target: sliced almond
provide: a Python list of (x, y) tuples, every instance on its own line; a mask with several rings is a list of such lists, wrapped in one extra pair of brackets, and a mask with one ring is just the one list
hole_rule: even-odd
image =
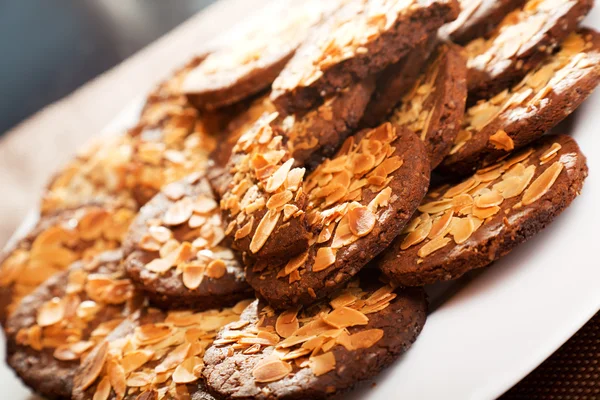
[(331, 312), (323, 317), (323, 320), (328, 324), (334, 327), (339, 328), (344, 328), (357, 325), (366, 325), (369, 319), (361, 312), (351, 308), (347, 307), (341, 307), (335, 309)]
[(350, 342), (353, 349), (370, 348), (380, 340), (384, 335), (384, 331), (381, 329), (370, 329), (368, 330), (361, 331), (354, 334), (350, 335)]
[(182, 224), (188, 221), (192, 215), (193, 211), (193, 203), (191, 199), (186, 197), (172, 204), (166, 212), (162, 219), (163, 223), (170, 226), (174, 226)]
[(294, 159), (290, 159), (280, 166), (267, 181), (265, 189), (269, 194), (275, 191), (284, 184), (294, 162)]
[(256, 365), (252, 371), (252, 375), (257, 383), (262, 383), (273, 382), (282, 379), (288, 375), (292, 370), (292, 368), (290, 364), (284, 361), (278, 359), (272, 358), (268, 358), (261, 362)]
[(522, 201), (523, 205), (528, 205), (533, 203), (545, 195), (552, 186), (560, 174), (564, 167), (564, 165), (560, 161), (556, 161), (536, 178), (526, 190), (523, 194)]
[(53, 325), (61, 321), (65, 314), (65, 306), (59, 297), (55, 297), (41, 306), (38, 311), (36, 320), (37, 324), (41, 327), (45, 327)]
[(504, 130), (500, 129), (494, 134), (489, 137), (489, 141), (497, 150), (512, 151), (514, 148), (514, 143), (512, 139)]
[(423, 258), (444, 247), (452, 240), (449, 237), (439, 236), (424, 245), (420, 248), (417, 254), (419, 257)]
[(108, 399), (111, 392), (111, 385), (108, 377), (104, 377), (100, 382), (96, 388), (96, 389), (92, 398), (92, 400), (106, 400)]
[(316, 356), (310, 357), (309, 361), (309, 365), (312, 371), (315, 376), (320, 376), (325, 374), (335, 369), (336, 365), (335, 355), (331, 352), (329, 352)]
[(249, 247), (250, 251), (253, 253), (257, 253), (264, 245), (268, 239), (270, 235), (274, 229), (278, 221), (280, 216), (280, 212), (272, 210), (268, 210), (263, 217), (258, 225)]
[(83, 361), (81, 368), (79, 385), (81, 390), (83, 391), (89, 388), (99, 376), (104, 366), (107, 357), (108, 349), (108, 342), (104, 342), (94, 349)]
[(326, 269), (335, 263), (336, 257), (336, 251), (331, 247), (322, 247), (317, 250), (314, 262), (312, 268), (312, 272), (318, 272)]
[(372, 212), (366, 207), (362, 206), (358, 206), (353, 208), (348, 211), (348, 220), (350, 229), (355, 236), (362, 237), (368, 235), (372, 231), (375, 226), (376, 220), (376, 215)]

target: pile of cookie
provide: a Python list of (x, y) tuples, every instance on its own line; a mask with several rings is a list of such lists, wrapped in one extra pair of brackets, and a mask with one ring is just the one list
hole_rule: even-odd
[(275, 2), (244, 26), (230, 45), (196, 57), (148, 94), (137, 125), (118, 136), (98, 138), (53, 177), (41, 201), (41, 217), (36, 227), (0, 258), (0, 317), (7, 340), (7, 361), (24, 383), (46, 398), (105, 399), (305, 399), (342, 395), (359, 381), (373, 376), (406, 352), (422, 330), (428, 312), (424, 285), (458, 278), (471, 270), (489, 265), (544, 228), (578, 196), (587, 173), (586, 158), (570, 136), (545, 133), (574, 111), (600, 82), (600, 34), (578, 25), (593, 5), (591, 0), (308, 0)]

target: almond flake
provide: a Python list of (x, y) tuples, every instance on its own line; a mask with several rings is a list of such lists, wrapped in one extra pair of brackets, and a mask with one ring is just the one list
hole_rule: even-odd
[(266, 204), (267, 208), (274, 210), (278, 209), (284, 206), (293, 199), (293, 193), (289, 190), (285, 190), (270, 197)]
[(136, 370), (142, 366), (151, 359), (154, 355), (154, 351), (145, 349), (139, 349), (126, 354), (121, 360), (121, 364), (123, 368), (126, 375)]
[(80, 372), (81, 379), (79, 383), (81, 391), (87, 390), (99, 376), (104, 366), (107, 357), (108, 349), (108, 342), (104, 342), (97, 347), (83, 360)]
[(186, 197), (172, 204), (166, 212), (162, 219), (162, 220), (165, 225), (174, 226), (182, 224), (189, 220), (193, 213), (193, 209), (194, 205), (190, 197)]
[(339, 328), (344, 328), (357, 325), (366, 325), (368, 322), (368, 318), (361, 312), (351, 308), (347, 307), (342, 307), (335, 309), (331, 312), (323, 317), (323, 320), (328, 324), (334, 327)]
[(203, 280), (205, 274), (206, 268), (204, 265), (188, 264), (183, 266), (182, 281), (185, 287), (191, 290), (194, 290), (198, 288)]
[(556, 161), (538, 176), (525, 191), (523, 194), (522, 201), (523, 205), (528, 205), (533, 203), (545, 195), (547, 191), (551, 188), (563, 169), (564, 165), (560, 161)]
[(159, 273), (163, 273), (167, 271), (172, 268), (172, 264), (169, 260), (158, 258), (151, 260), (147, 265), (146, 263), (145, 268), (152, 272)]
[(173, 201), (176, 201), (180, 199), (184, 196), (185, 192), (185, 188), (183, 184), (179, 182), (175, 182), (165, 186), (162, 188), (162, 192), (167, 196), (167, 198)]
[(421, 222), (415, 230), (411, 232), (405, 237), (400, 246), (401, 250), (405, 250), (415, 245), (420, 243), (427, 238), (433, 226), (433, 222), (427, 214), (427, 218)]
[(381, 329), (371, 329), (367, 330), (361, 331), (350, 336), (350, 342), (353, 349), (370, 348), (381, 339), (384, 335), (384, 331)]
[(559, 143), (553, 143), (549, 149), (548, 149), (539, 157), (540, 161), (545, 161), (553, 157), (562, 147)]
[(234, 236), (235, 240), (238, 240), (243, 238), (249, 235), (251, 232), (254, 222), (254, 216), (251, 216), (246, 224), (236, 231), (235, 235)]
[(423, 258), (444, 247), (452, 240), (449, 237), (439, 236), (424, 245), (420, 248), (417, 254), (419, 257)]
[(309, 365), (312, 371), (315, 376), (320, 376), (325, 374), (335, 369), (336, 365), (335, 355), (331, 352), (327, 352), (318, 356), (314, 356), (309, 358)]
[(226, 265), (224, 261), (219, 259), (218, 259), (211, 261), (208, 265), (206, 270), (206, 274), (209, 278), (218, 279), (224, 276), (226, 272)]
[(118, 362), (111, 360), (107, 365), (107, 372), (110, 383), (117, 396), (117, 398), (122, 399), (126, 392), (127, 387), (126, 382), (126, 377), (125, 372), (122, 366)]
[(278, 188), (282, 186), (286, 180), (292, 166), (294, 162), (294, 159), (290, 159), (280, 166), (267, 181), (265, 188), (266, 192), (270, 193), (275, 192)]
[(490, 207), (499, 206), (504, 201), (504, 197), (498, 192), (494, 190), (492, 190), (486, 193), (481, 194), (474, 199), (474, 206), (481, 208), (486, 208)]
[(290, 364), (284, 361), (278, 359), (268, 358), (256, 364), (252, 372), (252, 375), (257, 383), (264, 383), (276, 381), (281, 379), (287, 376), (292, 370), (292, 368)]
[(331, 247), (320, 247), (317, 251), (314, 262), (312, 268), (312, 272), (318, 272), (326, 269), (330, 266), (335, 263), (336, 257), (336, 251)]
[(279, 219), (280, 212), (272, 210), (268, 210), (263, 217), (258, 225), (249, 247), (250, 251), (253, 253), (257, 253), (261, 249), (268, 239), (271, 233), (274, 229)]
[[(289, 260), (288, 262), (284, 268), (280, 273), (282, 273), (281, 277), (282, 276), (286, 276), (288, 275), (299, 268), (305, 264), (307, 259), (308, 259), (308, 252), (305, 252)], [(279, 275), (278, 273), (278, 277), (280, 277)]]
[(500, 129), (494, 134), (490, 136), (489, 141), (494, 147), (494, 148), (498, 150), (511, 151), (514, 149), (514, 143), (512, 139), (504, 130)]
[(440, 217), (434, 221), (428, 235), (427, 234), (427, 238), (432, 239), (440, 235), (444, 235), (450, 225), (454, 212), (453, 210), (448, 210)]
[(100, 382), (96, 388), (96, 389), (92, 398), (92, 400), (107, 400), (109, 397), (111, 390), (111, 385), (109, 380), (108, 377), (104, 377)]
[(174, 368), (184, 362), (188, 357), (189, 352), (191, 347), (191, 343), (185, 343), (180, 345), (170, 352), (164, 359), (160, 364), (155, 367), (155, 373), (161, 373), (166, 372), (171, 369)]
[(53, 325), (61, 321), (65, 314), (65, 306), (61, 299), (56, 297), (43, 304), (38, 311), (36, 320), (37, 324), (41, 327), (45, 327)]
[(498, 206), (494, 206), (486, 208), (481, 208), (474, 206), (472, 209), (472, 215), (478, 218), (483, 220), (493, 216), (499, 212), (501, 208)]
[(372, 212), (366, 207), (362, 206), (358, 206), (353, 208), (349, 210), (348, 215), (348, 220), (350, 229), (355, 236), (361, 237), (365, 236), (371, 232), (375, 226), (376, 220), (376, 215)]
[(151, 226), (148, 231), (151, 237), (161, 244), (165, 243), (172, 238), (173, 238), (173, 234), (171, 230), (165, 227), (161, 226)]
[(294, 319), (290, 320), (287, 320), (288, 315), (289, 311), (284, 312), (278, 316), (275, 327), (276, 331), (281, 337), (286, 338), (291, 336), (299, 327), (299, 322), (295, 316), (296, 310), (293, 310), (294, 315)]
[(443, 198), (452, 198), (467, 192), (476, 186), (479, 182), (472, 177), (463, 182), (448, 189), (444, 194)]

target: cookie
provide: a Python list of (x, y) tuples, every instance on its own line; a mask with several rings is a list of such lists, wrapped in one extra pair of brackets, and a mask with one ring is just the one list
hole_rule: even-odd
[(234, 254), (223, 241), (225, 236), (219, 207), (207, 180), (198, 173), (185, 179), (165, 186), (162, 191), (143, 207), (129, 229), (124, 246), (127, 274), (139, 288), (145, 291), (153, 303), (159, 306), (169, 308), (193, 308), (198, 310), (215, 308), (233, 304), (242, 299), (252, 297), (252, 290), (245, 282), (243, 268), (238, 262)]
[(522, 6), (526, 0), (459, 0), (461, 8), (459, 16), (453, 21), (440, 28), (440, 36), (445, 39), (449, 39), (458, 44), (463, 45), (480, 37), (484, 37), (490, 33), (504, 18), (508, 14), (512, 11)]
[(267, 94), (254, 100), (246, 110), (242, 112), (231, 121), (221, 139), (210, 154), (206, 175), (213, 189), (219, 198), (223, 196), (232, 178), (229, 174), (226, 168), (235, 145), (241, 136), (253, 126), (264, 113), (272, 113), (276, 111), (273, 104), (269, 99), (269, 95)]
[(158, 192), (162, 186), (180, 179), (193, 172), (204, 170), (207, 166), (208, 154), (213, 150), (218, 136), (230, 115), (226, 112), (219, 114), (198, 111), (176, 90), (182, 78), (199, 59), (195, 59), (161, 84), (149, 95), (137, 125), (120, 135), (100, 137), (89, 144), (53, 178), (42, 198), (41, 209), (44, 214), (57, 210), (79, 206), (86, 203), (99, 201), (132, 207), (140, 207)]
[(274, 124), (282, 134), (286, 148), (290, 155), (295, 161), (295, 166), (306, 167), (309, 171), (315, 169), (325, 158), (333, 155), (346, 138), (357, 126), (361, 119), (375, 87), (374, 79), (369, 79), (352, 85), (325, 99), (324, 103), (305, 113), (292, 114), (274, 121)]
[(273, 83), (271, 97), (278, 110), (286, 114), (308, 109), (319, 103), (321, 99), (383, 70), (389, 65), (396, 63), (414, 47), (431, 35), (443, 24), (457, 18), (459, 7), (457, 0), (418, 1), (414, 0), (402, 2), (387, 0), (350, 0), (311, 33)]
[(587, 173), (586, 159), (573, 139), (564, 135), (552, 135), (541, 139), (532, 146), (494, 165), (479, 171), (473, 176), (454, 186), (445, 186), (431, 190), (406, 230), (383, 254), (378, 263), (379, 268), (396, 283), (408, 286), (419, 286), (445, 280), (456, 279), (468, 271), (485, 266), (504, 255), (539, 232), (564, 210), (580, 192)]
[(34, 290), (48, 278), (67, 269), (76, 260), (85, 260), (103, 251), (119, 248), (130, 223), (136, 212), (125, 208), (110, 209), (97, 206), (87, 206), (73, 210), (66, 210), (54, 215), (42, 217), (33, 230), (25, 237), (3, 252), (0, 258), (0, 322), (4, 322), (17, 306), (22, 298)]
[(477, 168), (491, 163), (513, 150), (528, 144), (539, 137), (575, 110), (591, 93), (600, 81), (600, 35), (593, 31), (584, 29), (570, 35), (562, 44), (561, 50), (531, 72), (518, 84), (485, 101), (481, 101), (467, 110), (461, 131), (456, 138), (449, 156), (443, 161), (442, 168), (447, 172), (462, 175), (470, 174)]
[(381, 369), (390, 364), (409, 348), (416, 339), (425, 323), (427, 307), (424, 291), (420, 288), (396, 289), (392, 285), (354, 279), (343, 289), (330, 297), (307, 308), (300, 307), (277, 312), (265, 303), (256, 300), (243, 312), (240, 321), (226, 326), (218, 335), (213, 346), (207, 350), (204, 356), (204, 372), (208, 386), (220, 396), (231, 399), (314, 399), (327, 398), (350, 389), (356, 382), (376, 375)]
[(569, 34), (575, 30), (580, 22), (592, 7), (593, 0), (528, 0), (523, 7), (508, 14), (490, 35), (489, 38), (477, 38), (465, 46), (468, 58), (468, 86), (470, 103), (483, 98), (488, 98), (517, 82), (527, 73), (538, 66)]
[(184, 80), (182, 90), (188, 97), (189, 101), (199, 108), (214, 109), (233, 104), (267, 88), (279, 74), (313, 26), (317, 24), (340, 4), (341, 0), (324, 1), (314, 0), (299, 2), (291, 0), (287, 0), (271, 4), (259, 15), (254, 17), (235, 37), (230, 39), (230, 45), (221, 48), (208, 55)]
[(74, 378), (73, 400), (101, 399), (149, 400), (162, 399), (174, 399), (215, 400), (204, 389), (204, 384), (201, 378), (203, 352), (212, 342), (217, 332), (222, 326), (238, 320), (241, 312), (250, 302), (245, 301), (232, 308), (199, 312), (191, 311), (176, 311), (162, 312), (157, 309), (145, 308), (131, 316), (120, 325), (84, 359)]
[(466, 61), (459, 46), (449, 43), (445, 43), (438, 46), (427, 67), (417, 80), (410, 91), (403, 97), (400, 105), (391, 114), (390, 121), (399, 126), (405, 126), (417, 134), (424, 143), (428, 153), (432, 170), (436, 167), (450, 151), (461, 126), (464, 115), (467, 94), (466, 77)]
[(424, 145), (414, 133), (387, 123), (376, 128), (363, 131), (348, 139), (335, 157), (327, 160), (308, 176), (301, 188), (307, 198), (305, 213), (310, 232), (309, 249), (279, 265), (259, 259), (246, 268), (247, 280), (260, 296), (275, 308), (282, 309), (300, 304), (307, 305), (327, 296), (344, 285), (401, 232), (425, 194), (429, 183), (429, 162)]
[(101, 253), (88, 261), (77, 261), (68, 270), (50, 278), (22, 300), (7, 322), (5, 331), (7, 338), (7, 362), (25, 384), (46, 398), (71, 398), (73, 377), (82, 357), (87, 353), (130, 314), (141, 306), (143, 299), (135, 290), (130, 280), (126, 279), (122, 263), (123, 255), (121, 249)]
[(286, 259), (307, 249), (309, 235), (305, 222), (304, 208), (305, 196), (300, 189), (305, 172), (305, 168), (293, 167), (295, 161), (286, 150), (281, 132), (274, 129), (271, 124), (278, 118), (278, 112), (265, 114), (254, 124), (252, 128), (242, 135), (234, 147), (226, 169), (229, 183), (219, 203), (227, 226), (225, 232), (232, 240), (233, 248), (244, 253), (249, 257), (272, 261)]
[(376, 83), (376, 88), (366, 109), (362, 120), (361, 125), (365, 127), (374, 127), (380, 125), (390, 113), (398, 104), (402, 98), (411, 88), (421, 73), (437, 43), (437, 36), (433, 35), (417, 45), (404, 57), (399, 61), (387, 67), (377, 76)]

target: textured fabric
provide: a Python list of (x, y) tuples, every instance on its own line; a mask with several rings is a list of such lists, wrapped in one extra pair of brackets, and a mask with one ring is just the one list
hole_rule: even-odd
[(542, 364), (518, 384), (501, 397), (502, 400), (595, 400), (600, 399), (600, 311), (579, 331), (566, 343)]

